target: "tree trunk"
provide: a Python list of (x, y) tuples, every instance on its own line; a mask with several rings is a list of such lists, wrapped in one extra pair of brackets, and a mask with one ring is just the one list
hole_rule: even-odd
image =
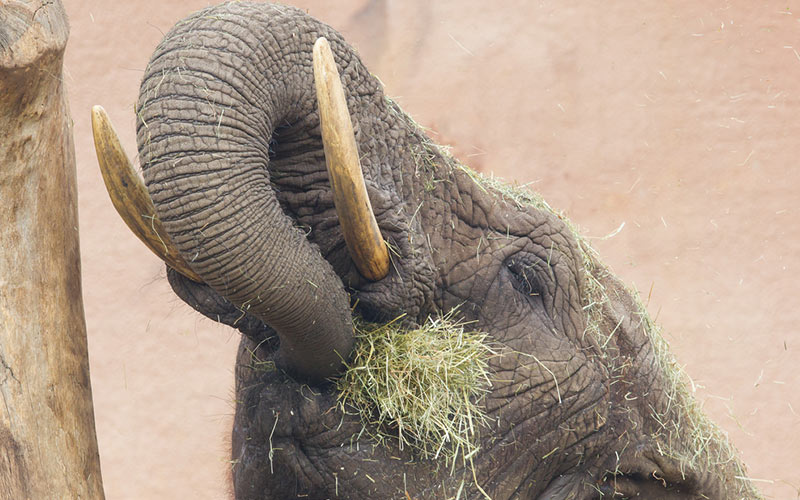
[(91, 393), (85, 325), (81, 293), (75, 165), (71, 125), (62, 78), (63, 55), (69, 31), (61, 0), (0, 1), (0, 499), (103, 499), (103, 494)]

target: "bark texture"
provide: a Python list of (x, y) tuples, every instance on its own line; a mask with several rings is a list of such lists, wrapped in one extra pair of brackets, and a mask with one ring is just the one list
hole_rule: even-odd
[(71, 123), (62, 80), (62, 61), (69, 30), (64, 10), (59, 1), (14, 1), (0, 3), (0, 138), (0, 286), (0, 499), (103, 498), (89, 374), (86, 333), (81, 292), (75, 164)]

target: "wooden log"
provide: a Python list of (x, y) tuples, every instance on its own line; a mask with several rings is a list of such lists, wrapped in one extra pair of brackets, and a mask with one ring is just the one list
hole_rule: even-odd
[(81, 290), (75, 163), (71, 123), (62, 77), (63, 56), (69, 30), (61, 0), (0, 2), (0, 499), (103, 499), (103, 494), (90, 385), (86, 333)]

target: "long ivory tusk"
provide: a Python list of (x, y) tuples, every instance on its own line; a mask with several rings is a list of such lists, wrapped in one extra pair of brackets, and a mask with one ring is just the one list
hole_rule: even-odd
[(123, 220), (134, 234), (154, 253), (168, 265), (188, 278), (201, 283), (204, 281), (191, 269), (167, 235), (160, 220), (157, 218), (154, 205), (143, 183), (135, 172), (103, 107), (96, 104), (92, 109), (92, 126), (96, 152), (103, 179), (113, 205)]
[(334, 195), (335, 206), (350, 255), (362, 275), (373, 281), (378, 281), (388, 275), (389, 265), (388, 249), (377, 225), (367, 193), (360, 164), (354, 133), (341, 82), (328, 41), (323, 36), (314, 43), (313, 53), (315, 86), (319, 105), (322, 136), (327, 168)]

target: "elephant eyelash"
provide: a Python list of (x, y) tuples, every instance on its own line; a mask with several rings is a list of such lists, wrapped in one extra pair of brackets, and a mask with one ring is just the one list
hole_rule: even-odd
[(536, 265), (526, 262), (526, 259), (512, 259), (506, 265), (513, 278), (513, 285), (516, 290), (529, 297), (540, 297), (542, 293), (542, 288), (537, 278), (538, 270)]

